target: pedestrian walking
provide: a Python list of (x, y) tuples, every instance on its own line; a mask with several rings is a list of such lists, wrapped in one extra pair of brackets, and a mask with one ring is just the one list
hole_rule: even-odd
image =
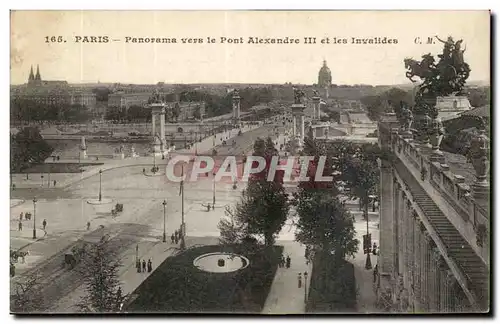
[(301, 288), (302, 286), (302, 274), (300, 273), (298, 273), (298, 288)]
[(178, 244), (179, 240), (179, 237), (177, 236), (175, 236), (175, 244)]
[(377, 255), (377, 251), (378, 247), (375, 241), (373, 244), (372, 250), (372, 254), (375, 255)]
[(23, 222), (19, 221), (18, 228), (19, 231), (22, 231), (22, 223)]
[(44, 219), (42, 223), (43, 229), (45, 231), (47, 223), (46, 219)]
[(175, 238), (173, 233), (171, 236), (171, 243), (174, 244), (175, 242)]
[(23, 212), (21, 212), (20, 215), (20, 221), (24, 220), (23, 219)]
[(53, 182), (53, 186), (55, 187), (57, 183), (55, 179)]
[(146, 262), (144, 259), (142, 262), (142, 272), (146, 272)]
[(377, 279), (378, 273), (378, 265), (379, 264), (375, 265), (373, 272), (373, 281), (375, 284)]
[(145, 174), (146, 170), (147, 169), (143, 168), (143, 174)]
[(148, 259), (147, 268), (149, 273), (152, 272), (152, 263), (151, 259)]
[(90, 224), (91, 226), (90, 221), (88, 221), (87, 224), (87, 230), (91, 229), (90, 228)]
[(175, 241), (179, 240), (178, 239), (178, 230), (175, 230), (174, 234), (175, 238)]
[(291, 263), (291, 259), (289, 255), (288, 255), (286, 259), (286, 268), (290, 268)]

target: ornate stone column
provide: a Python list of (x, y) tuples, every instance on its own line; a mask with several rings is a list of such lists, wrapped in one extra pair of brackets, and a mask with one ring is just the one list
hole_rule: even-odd
[(421, 243), (422, 237), (421, 232), (421, 228), (423, 225), (419, 216), (416, 212), (414, 212), (415, 218), (415, 224), (414, 229), (415, 241), (414, 239), (415, 255), (414, 261), (415, 266), (414, 287), (416, 303), (416, 309), (419, 310), (421, 309), (421, 277), (422, 273), (421, 269), (422, 267), (421, 262), (422, 254)]
[(238, 123), (240, 119), (240, 102), (241, 96), (240, 98), (238, 90), (234, 90), (233, 93), (232, 99), (233, 109), (233, 118), (235, 123)]
[(312, 97), (314, 111), (313, 118), (315, 120), (320, 120), (320, 97), (316, 96)]
[(414, 303), (415, 297), (415, 279), (416, 275), (415, 266), (415, 219), (415, 211), (411, 205), (410, 201), (409, 212), (409, 237), (409, 247), (408, 251), (409, 255), (409, 280), (410, 302), (414, 309), (415, 301)]
[(442, 313), (446, 312), (447, 304), (447, 278), (448, 266), (446, 262), (442, 256), (439, 259), (439, 264), (438, 262), (439, 268), (439, 312)]
[(297, 137), (297, 120), (296, 115), (293, 115), (293, 123), (292, 127), (293, 125), (292, 133), (294, 138)]
[(446, 273), (446, 279), (445, 306), (444, 308), (446, 313), (455, 312), (456, 310), (456, 301), (455, 290), (457, 289), (458, 283), (456, 279), (451, 270), (447, 270)]
[(398, 225), (399, 229), (398, 232), (398, 260), (399, 258), (398, 267), (398, 273), (403, 275), (405, 270), (404, 264), (405, 258), (404, 244), (405, 222), (404, 224), (405, 204), (405, 195), (403, 190), (400, 190), (400, 193), (398, 201)]
[(380, 177), (380, 237), (379, 241), (380, 243), (380, 253), (378, 257), (378, 268), (381, 275), (392, 273), (393, 269), (392, 257), (394, 253), (393, 236), (395, 225), (393, 219), (394, 192), (395, 185), (392, 178), (391, 166), (389, 162), (385, 160), (381, 160), (380, 167), (381, 172)]
[(152, 113), (152, 131), (153, 141), (154, 141), (156, 134), (156, 114), (154, 113)]
[(393, 250), (394, 252), (392, 256), (392, 271), (393, 269), (392, 276), (394, 280), (399, 272), (399, 256), (398, 258), (399, 250), (399, 233), (401, 230), (398, 218), (400, 212), (398, 208), (399, 207), (400, 185), (395, 177), (393, 177), (393, 184), (394, 188), (393, 193), (393, 208), (392, 220), (394, 231), (392, 232)]
[(164, 107), (163, 107), (160, 112), (160, 135), (161, 147), (161, 151), (162, 153), (165, 152), (166, 148), (165, 141), (166, 141), (165, 136), (165, 114), (166, 112)]
[(302, 143), (304, 142), (305, 132), (305, 117), (302, 113), (300, 116), (300, 142)]
[(424, 256), (423, 261), (424, 259), (423, 266), (423, 278), (422, 286), (423, 290), (422, 293), (424, 310), (429, 312), (430, 308), (430, 296), (431, 287), (430, 283), (431, 279), (430, 271), (431, 265), (431, 253), (432, 249), (433, 241), (429, 233), (424, 229), (424, 243), (425, 241), (423, 252)]
[(438, 309), (439, 299), (439, 286), (438, 282), (439, 268), (439, 260), (441, 257), (439, 250), (436, 247), (434, 243), (431, 250), (430, 279), (430, 288), (428, 294), (430, 298), (430, 305), (429, 310), (432, 312), (438, 312), (439, 308)]

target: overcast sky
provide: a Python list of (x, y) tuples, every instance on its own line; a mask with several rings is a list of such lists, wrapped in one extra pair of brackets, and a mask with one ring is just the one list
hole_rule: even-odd
[[(472, 70), (469, 80), (490, 82), (490, 17), (488, 11), (391, 11), (387, 12), (361, 11), (304, 11), (282, 12), (278, 11), (186, 12), (158, 11), (16, 11), (11, 14), (11, 84), (26, 83), (30, 67), (39, 64), (43, 80), (66, 80), (71, 83), (90, 82), (153, 83), (161, 82), (172, 83), (316, 83), (319, 70), (325, 58), (332, 73), (332, 84), (396, 84), (407, 83), (403, 61), (405, 57), (419, 58), (426, 53), (439, 54), (443, 44), (425, 44), (426, 38), (438, 35), (442, 40), (450, 35), (466, 44), (465, 58)], [(245, 43), (249, 37), (281, 38), (299, 38), (301, 44), (220, 44), (220, 37), (236, 38), (243, 37)], [(125, 43), (126, 36), (176, 38), (177, 44), (141, 44)], [(351, 44), (351, 37), (361, 38), (384, 37), (397, 40), (398, 44), (366, 45)], [(108, 36), (111, 42), (98, 44), (76, 43), (75, 36)], [(182, 44), (181, 38), (201, 38), (204, 44)], [(46, 43), (46, 36), (61, 36), (66, 42)], [(334, 37), (347, 39), (348, 44), (331, 44)], [(304, 44), (304, 37), (316, 37), (316, 44)], [(207, 44), (207, 37), (216, 38), (216, 44)], [(323, 37), (330, 38), (330, 44), (320, 44)], [(414, 43), (419, 36), (423, 44)]]

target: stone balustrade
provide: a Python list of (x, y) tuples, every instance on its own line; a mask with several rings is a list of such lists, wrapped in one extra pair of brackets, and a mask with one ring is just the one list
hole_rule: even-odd
[(398, 155), (404, 155), (407, 159), (421, 174), (423, 179), (429, 181), (432, 186), (442, 193), (446, 200), (452, 205), (465, 221), (471, 222), (475, 228), (479, 224), (489, 224), (489, 218), (487, 201), (483, 200), (477, 201), (473, 196), (471, 192), (472, 183), (467, 183), (464, 177), (458, 174), (453, 173), (448, 165), (444, 163), (434, 162), (430, 162), (430, 149), (423, 152), (412, 139), (405, 138), (396, 132), (392, 132), (392, 136), (393, 152), (397, 152)]

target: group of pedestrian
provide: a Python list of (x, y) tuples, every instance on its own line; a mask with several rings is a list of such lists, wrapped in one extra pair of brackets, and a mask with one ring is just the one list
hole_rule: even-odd
[(137, 270), (137, 272), (148, 272), (148, 273), (152, 272), (152, 263), (151, 259), (148, 259), (147, 263), (143, 258), (142, 262), (139, 260), (138, 259), (136, 264)]
[[(23, 218), (25, 218), (27, 220), (31, 220), (31, 215), (30, 213), (26, 213), (25, 216), (22, 211), (20, 214), (18, 225), (18, 231), (22, 231), (23, 229)], [(45, 231), (46, 230), (47, 222), (45, 218), (42, 223), (43, 230)]]
[(285, 268), (290, 268), (291, 263), (291, 259), (289, 255), (288, 254), (286, 258), (282, 255), (281, 255), (279, 263), (279, 267), (282, 268), (287, 267)]
[(176, 230), (173, 234), (172, 232), (171, 239), (171, 243), (174, 244), (178, 244), (181, 238), (181, 234), (180, 230)]

